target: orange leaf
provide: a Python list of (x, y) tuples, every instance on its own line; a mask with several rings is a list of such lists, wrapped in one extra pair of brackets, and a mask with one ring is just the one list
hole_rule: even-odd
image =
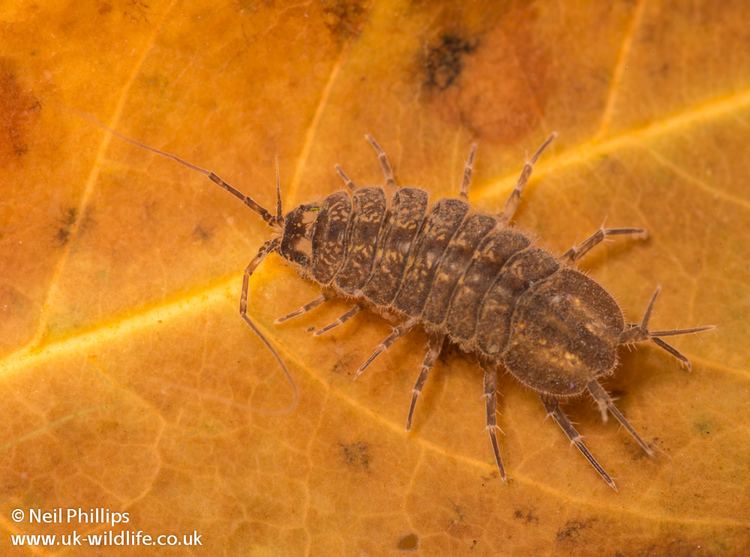
[[(747, 129), (750, 116), (749, 11), (746, 2), (635, 3), (410, 3), (327, 0), (317, 3), (190, 3), (126, 1), (15, 3), (0, 7), (4, 45), (0, 66), (0, 159), (4, 181), (0, 220), (0, 410), (3, 416), (0, 461), (2, 547), (9, 548), (11, 533), (104, 533), (109, 525), (13, 522), (12, 509), (103, 508), (130, 513), (128, 528), (152, 534), (201, 532), (205, 555), (389, 554), (418, 549), (424, 554), (741, 555), (750, 547), (748, 322), (750, 271)], [(302, 396), (294, 413), (277, 415), (292, 395), (274, 360), (236, 314), (242, 270), (270, 233), (259, 218), (199, 174), (123, 142), (90, 123), (82, 114), (216, 172), (268, 208), (274, 206), (274, 156), (279, 156), (286, 209), (343, 187), (332, 166), (339, 162), (358, 185), (382, 182), (382, 174), (363, 134), (372, 133), (390, 154), (400, 183), (424, 187), (434, 199), (456, 195), (469, 144), (480, 143), (470, 199), (479, 210), (499, 212), (528, 154), (554, 129), (560, 137), (543, 156), (522, 199), (517, 224), (559, 254), (601, 225), (647, 227), (649, 242), (619, 240), (598, 247), (581, 265), (616, 297), (630, 320), (638, 320), (656, 284), (664, 286), (652, 320), (655, 329), (716, 323), (717, 331), (674, 340), (695, 364), (691, 375), (653, 345), (622, 353), (622, 364), (606, 388), (659, 455), (649, 461), (617, 424), (603, 424), (589, 399), (565, 405), (597, 457), (618, 481), (617, 495), (603, 483), (546, 416), (537, 396), (506, 375), (500, 379), (498, 419), (509, 484), (499, 481), (485, 431), (481, 372), (471, 358), (449, 350), (429, 378), (409, 435), (402, 428), (426, 339), (419, 331), (398, 342), (354, 383), (351, 374), (389, 330), (381, 318), (366, 312), (329, 335), (313, 339), (305, 329), (331, 321), (348, 306), (336, 301), (299, 320), (275, 327), (272, 320), (317, 296), (318, 289), (271, 255), (251, 283), (251, 313), (291, 367)], [(57, 554), (64, 548), (39, 546), (28, 554)], [(66, 554), (99, 555), (96, 548), (78, 547)]]

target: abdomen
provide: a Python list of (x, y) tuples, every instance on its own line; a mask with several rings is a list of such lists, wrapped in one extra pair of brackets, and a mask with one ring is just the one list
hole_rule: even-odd
[(578, 394), (586, 388), (586, 384), (596, 377), (610, 372), (616, 365), (616, 351), (624, 325), (623, 315), (617, 303), (600, 285), (574, 269), (564, 267), (543, 281), (534, 285), (519, 298), (511, 321), (510, 334), (502, 359), (507, 368), (522, 382), (539, 391), (561, 396)]

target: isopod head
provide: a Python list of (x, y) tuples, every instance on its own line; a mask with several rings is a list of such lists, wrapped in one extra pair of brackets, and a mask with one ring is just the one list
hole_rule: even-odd
[(312, 259), (312, 241), (313, 225), (320, 210), (320, 206), (316, 204), (302, 204), (285, 215), (279, 255), (294, 264), (304, 273), (309, 269)]

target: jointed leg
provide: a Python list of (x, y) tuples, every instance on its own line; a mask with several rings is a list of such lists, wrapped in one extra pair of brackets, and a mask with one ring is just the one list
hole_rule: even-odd
[(356, 185), (354, 183), (346, 174), (340, 165), (336, 164), (335, 169), (337, 173), (341, 178), (344, 182), (347, 187), (350, 191), (354, 191), (356, 189)]
[(248, 265), (245, 270), (243, 277), (242, 290), (240, 300), (240, 313), (242, 317), (253, 329), (257, 331), (255, 325), (250, 322), (247, 313), (249, 280), (252, 274), (265, 257), (279, 248), (280, 242), (280, 238), (275, 238), (263, 244), (258, 253)]
[(648, 325), (655, 301), (662, 288), (657, 287), (648, 305), (640, 324), (634, 323), (628, 324), (620, 337), (620, 344), (629, 344), (646, 340), (650, 340), (658, 346), (676, 357), (690, 372), (692, 365), (688, 358), (682, 354), (675, 348), (658, 337), (684, 335), (697, 333), (713, 329), (714, 325), (695, 327), (691, 328), (656, 331), (648, 331)]
[(315, 331), (314, 336), (319, 336), (341, 325), (347, 321), (361, 311), (361, 306), (355, 305), (341, 316), (331, 323)]
[(391, 186), (395, 186), (396, 184), (395, 178), (388, 157), (382, 148), (373, 137), (366, 133), (365, 137), (376, 152), (386, 180), (386, 185)]
[(284, 322), (290, 319), (295, 318), (304, 314), (319, 306), (326, 301), (327, 301), (328, 297), (323, 293), (322, 295), (308, 303), (293, 311), (288, 314), (276, 319), (274, 322), (275, 324), (279, 324)]
[(427, 379), (428, 375), (441, 351), (444, 339), (443, 335), (438, 337), (431, 337), (428, 342), (428, 350), (425, 355), (419, 376), (412, 391), (412, 397), (407, 417), (406, 426), (407, 431), (411, 429), (413, 415), (418, 398)]
[(510, 196), (506, 202), (501, 218), (506, 223), (510, 221), (513, 217), (520, 201), (520, 197), (524, 187), (528, 181), (533, 170), (533, 166), (546, 148), (557, 136), (556, 132), (553, 132), (537, 150), (531, 158), (525, 164), (514, 189)]
[(647, 230), (640, 228), (600, 228), (580, 244), (569, 249), (562, 257), (570, 262), (576, 261), (580, 259), (589, 251), (609, 236), (620, 235), (625, 235), (634, 236), (645, 240), (648, 236)]
[(247, 314), (249, 281), (252, 274), (265, 257), (279, 248), (281, 242), (279, 238), (275, 238), (263, 244), (255, 258), (249, 263), (244, 272), (240, 300), (240, 313), (242, 318), (270, 351), (279, 364), (287, 380), (290, 384), (293, 390), (293, 399), (288, 409), (289, 412), (296, 407), (299, 397), (297, 386), (284, 362), (276, 350), (271, 344), (258, 327)]
[(653, 450), (648, 445), (640, 436), (617, 407), (612, 399), (598, 381), (592, 379), (587, 386), (589, 392), (598, 404), (603, 419), (606, 423), (608, 412), (612, 414), (617, 420), (628, 432), (643, 450), (650, 456), (654, 456)]
[(496, 463), (502, 480), (506, 482), (506, 475), (500, 454), (499, 444), (497, 439), (496, 408), (497, 370), (495, 366), (491, 365), (487, 365), (484, 369), (484, 396), (486, 400), (486, 426), (492, 446)]
[(361, 366), (355, 371), (354, 379), (357, 379), (378, 356), (385, 351), (399, 338), (405, 334), (416, 324), (416, 320), (412, 319), (398, 326), (393, 328), (391, 334), (382, 341), (375, 350)]
[(468, 199), (468, 191), (471, 181), (473, 166), (477, 149), (477, 144), (472, 144), (468, 157), (465, 164), (462, 183), (460, 191), (460, 196), (464, 199)]
[(617, 491), (616, 485), (612, 478), (603, 468), (589, 451), (583, 441), (581, 436), (574, 427), (566, 415), (559, 406), (558, 401), (552, 397), (542, 395), (541, 399), (548, 413), (556, 422), (570, 440), (611, 488)]

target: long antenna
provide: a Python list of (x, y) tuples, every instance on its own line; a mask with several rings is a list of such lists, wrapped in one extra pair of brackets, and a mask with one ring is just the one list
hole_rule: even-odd
[[(283, 221), (278, 158), (276, 158), (276, 187), (277, 197), (276, 217), (250, 197), (244, 194), (223, 180), (213, 172), (191, 163), (173, 154), (149, 146), (139, 141), (126, 136), (104, 124), (91, 115), (84, 113), (79, 113), (82, 117), (120, 139), (135, 146), (172, 160), (188, 168), (198, 172), (206, 176), (212, 181), (242, 201), (261, 216), (271, 226), (277, 228), (283, 226)], [(284, 375), (291, 387), (293, 397), (291, 403), (285, 408), (278, 411), (254, 409), (254, 411), (271, 415), (287, 414), (295, 409), (299, 401), (299, 389), (288, 368), (276, 349), (247, 313), (249, 280), (253, 272), (265, 257), (279, 248), (280, 238), (277, 237), (266, 242), (245, 270), (240, 301), (240, 312), (243, 319), (271, 353), (281, 368)]]
[(280, 191), (277, 173), (277, 216), (274, 216), (266, 209), (249, 196), (244, 194), (226, 182), (213, 172), (191, 163), (171, 153), (163, 151), (145, 144), (139, 141), (124, 135), (99, 121), (91, 115), (80, 113), (86, 119), (124, 141), (138, 147), (174, 161), (184, 166), (200, 173), (207, 177), (220, 187), (244, 202), (247, 206), (260, 215), (263, 220), (272, 227), (280, 227), (283, 221), (283, 217), (281, 217), (281, 204)]

